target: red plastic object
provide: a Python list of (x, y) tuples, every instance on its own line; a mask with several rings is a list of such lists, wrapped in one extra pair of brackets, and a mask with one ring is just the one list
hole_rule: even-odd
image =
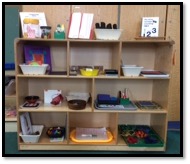
[(58, 105), (62, 100), (63, 102), (63, 97), (60, 93), (59, 95), (53, 98), (51, 102), (51, 104), (56, 105)]

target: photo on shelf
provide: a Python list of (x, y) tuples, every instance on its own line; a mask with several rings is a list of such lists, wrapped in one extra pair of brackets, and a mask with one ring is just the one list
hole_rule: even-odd
[(60, 90), (44, 90), (44, 104), (49, 105), (61, 105), (61, 104), (63, 100), (62, 91)]
[(48, 67), (47, 70), (52, 71), (51, 59), (50, 52), (50, 47), (46, 46), (40, 46), (28, 45), (24, 45), (25, 62), (27, 64), (29, 64), (31, 62), (35, 62), (43, 64), (47, 64), (49, 65), (49, 69)]

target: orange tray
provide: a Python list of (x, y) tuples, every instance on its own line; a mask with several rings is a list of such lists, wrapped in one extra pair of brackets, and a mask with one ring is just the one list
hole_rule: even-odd
[(75, 138), (76, 136), (76, 130), (75, 129), (71, 131), (70, 136), (71, 140), (78, 143), (107, 143), (113, 140), (113, 136), (110, 131), (107, 130), (107, 134), (108, 138), (107, 140), (79, 140)]

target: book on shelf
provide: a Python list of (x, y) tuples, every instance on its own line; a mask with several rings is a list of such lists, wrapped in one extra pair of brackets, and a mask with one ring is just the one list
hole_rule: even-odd
[(39, 38), (41, 37), (41, 33), (40, 26), (47, 26), (46, 17), (45, 18), (45, 13), (41, 12), (20, 12), (19, 15), (20, 15), (21, 27), (22, 32), (22, 36), (26, 38)]
[(20, 119), (22, 134), (24, 135), (28, 135), (33, 133), (33, 131), (31, 121), (30, 116), (28, 112), (26, 112), (20, 115)]
[(170, 75), (163, 72), (156, 70), (143, 70), (143, 72), (142, 70), (140, 74), (143, 76), (148, 78), (149, 76), (150, 78), (153, 77), (164, 78), (168, 78), (169, 76)]
[(40, 62), (42, 64), (48, 64), (49, 66), (48, 70), (51, 71), (52, 71), (51, 59), (50, 48), (49, 46), (40, 46), (28, 45), (24, 45), (25, 62), (27, 64), (28, 64), (32, 61)]
[(76, 12), (72, 13), (70, 20), (69, 32), (68, 33), (68, 38), (72, 38), (77, 39), (77, 38), (86, 39), (90, 39), (91, 37), (92, 30), (92, 26), (94, 14), (90, 13), (83, 13), (79, 12)]
[(92, 27), (93, 19), (94, 14), (90, 13), (83, 13), (82, 16), (81, 25), (79, 34), (79, 38), (84, 39), (90, 39)]

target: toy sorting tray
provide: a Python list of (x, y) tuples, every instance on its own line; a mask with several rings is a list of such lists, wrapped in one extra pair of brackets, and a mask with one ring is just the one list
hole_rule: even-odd
[(137, 106), (131, 101), (130, 100), (129, 104), (125, 105), (119, 104), (121, 105), (108, 105), (104, 104), (98, 105), (97, 101), (95, 101), (94, 105), (96, 109), (101, 110), (119, 110), (130, 111), (137, 110)]
[(164, 143), (163, 141), (157, 133), (150, 127), (146, 125), (127, 125), (123, 124), (118, 126), (120, 134), (124, 140), (127, 144), (128, 146), (135, 147), (163, 147)]
[(104, 140), (96, 140), (95, 138), (93, 139), (87, 140), (83, 139), (83, 140), (76, 139), (76, 129), (75, 129), (71, 131), (70, 135), (70, 139), (75, 142), (80, 143), (107, 143), (112, 141), (113, 140), (113, 136), (110, 131), (107, 130), (107, 135), (108, 139)]

